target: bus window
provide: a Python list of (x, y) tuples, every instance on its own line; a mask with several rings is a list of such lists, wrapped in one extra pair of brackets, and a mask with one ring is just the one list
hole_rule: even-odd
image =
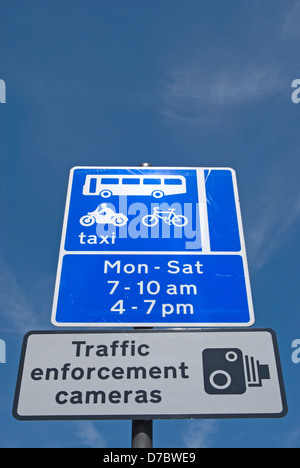
[(101, 180), (101, 184), (105, 185), (109, 185), (114, 184), (114, 185), (119, 184), (119, 179), (115, 178), (104, 178)]
[(182, 185), (182, 180), (180, 179), (165, 179), (164, 181), (165, 185)]
[(89, 193), (94, 194), (96, 193), (97, 189), (97, 178), (95, 177), (90, 179)]
[(161, 180), (159, 179), (146, 179), (146, 178), (143, 180), (143, 184), (146, 185), (159, 185), (161, 184)]
[(140, 183), (140, 179), (136, 178), (129, 179), (125, 178), (122, 181), (123, 184), (128, 185), (139, 185)]

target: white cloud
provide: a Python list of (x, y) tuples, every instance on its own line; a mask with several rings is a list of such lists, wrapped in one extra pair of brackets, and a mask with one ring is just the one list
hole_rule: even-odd
[(214, 435), (217, 433), (217, 422), (213, 420), (203, 420), (199, 421), (190, 421), (186, 430), (183, 437), (185, 447), (190, 448), (209, 448), (212, 444)]
[[(182, 134), (187, 138), (186, 129), (191, 142), (198, 141), (201, 149), (201, 136), (208, 132), (221, 140), (227, 132), (232, 137), (238, 136), (238, 143), (233, 142), (230, 164), (240, 170), (238, 175), (244, 175), (247, 192), (243, 200), (242, 213), (247, 212), (246, 246), (252, 269), (258, 269), (267, 263), (275, 252), (283, 247), (300, 217), (299, 155), (292, 141), (284, 140), (284, 135), (291, 135), (290, 128), (291, 124), (290, 115), (286, 115), (275, 106), (277, 97), (290, 106), (291, 88), (290, 68), (294, 67), (292, 43), (289, 42), (289, 49), (281, 33), (286, 30), (286, 35), (300, 34), (300, 0), (292, 3), (292, 7), (283, 7), (284, 13), (272, 20), (268, 33), (273, 34), (275, 42), (263, 42), (261, 24), (252, 30), (247, 43), (252, 45), (245, 51), (242, 45), (233, 46), (226, 43), (221, 47), (215, 39), (200, 53), (194, 47), (186, 51), (186, 57), (180, 56), (170, 64), (165, 80), (161, 111), (166, 120), (177, 128), (176, 138), (180, 138)], [(267, 132), (263, 138), (262, 132), (258, 131), (258, 140), (256, 133), (251, 134), (251, 127), (255, 133), (257, 129), (252, 124), (254, 116)], [(241, 142), (247, 145), (245, 165), (242, 160), (243, 155), (234, 154)], [(262, 154), (253, 154), (253, 158), (257, 163), (255, 170), (249, 160), (249, 150), (252, 146)], [(251, 103), (261, 104), (249, 117)], [(227, 139), (224, 154), (229, 153)], [(260, 33), (257, 40), (254, 36), (254, 30)], [(273, 111), (278, 113), (277, 120), (273, 119)], [(224, 159), (220, 148), (219, 159)], [(245, 137), (248, 130), (249, 145)], [(248, 175), (248, 167), (252, 168), (252, 172)], [(278, 147), (274, 144), (278, 140)]]
[(106, 446), (105, 441), (101, 433), (96, 428), (94, 423), (90, 421), (85, 421), (83, 422), (77, 423), (77, 428), (75, 434), (79, 439), (82, 444), (87, 446), (91, 448), (105, 448)]
[(267, 97), (279, 89), (279, 83), (276, 70), (268, 67), (247, 66), (246, 68), (239, 70), (229, 69), (216, 71), (209, 76), (205, 73), (200, 65), (198, 66), (193, 66), (173, 71), (172, 75), (165, 88), (166, 94), (166, 103), (180, 106), (186, 105), (192, 107), (198, 106), (200, 111), (201, 105), (221, 106), (229, 106), (246, 103), (250, 101)]
[(171, 121), (193, 125), (203, 124), (213, 127), (228, 110), (238, 110), (252, 103), (260, 103), (282, 92), (284, 84), (282, 77), (281, 65), (270, 60), (264, 63), (254, 60), (248, 61), (246, 65), (238, 56), (233, 62), (229, 57), (229, 51), (224, 50), (216, 53), (215, 62), (206, 64), (197, 55), (190, 61), (183, 60), (179, 65), (174, 65), (170, 70), (165, 82), (162, 95), (161, 114)]
[(11, 269), (7, 266), (5, 262), (0, 261), (0, 306), (1, 320), (4, 325), (1, 329), (7, 332), (16, 332), (25, 333), (29, 330), (41, 328), (42, 323), (41, 316), (30, 301), (28, 296), (19, 283)]
[[(255, 9), (250, 8), (253, 19), (252, 27), (245, 31), (245, 36), (241, 36), (241, 41), (233, 44), (225, 38), (222, 44), (219, 36), (206, 38), (206, 42), (201, 41), (196, 44), (190, 44), (174, 58), (170, 59), (164, 80), (162, 114), (168, 118), (183, 121), (187, 123), (199, 123), (203, 118), (217, 120), (221, 111), (243, 106), (253, 102), (262, 102), (277, 94), (286, 92), (286, 75), (287, 69), (290, 65), (290, 50), (284, 47), (285, 42), (281, 32), (285, 30), (292, 34), (299, 34), (300, 10), (300, 0), (299, 0), (291, 10), (285, 7), (280, 19), (276, 16), (271, 22), (266, 32), (261, 20), (261, 13), (255, 13)], [(268, 33), (275, 39), (266, 40)], [(286, 17), (282, 16), (287, 12)]]
[(257, 174), (252, 174), (253, 183), (250, 187), (246, 199), (242, 202), (247, 214), (246, 244), (250, 266), (253, 271), (259, 269), (268, 262), (272, 255), (285, 246), (288, 241), (293, 229), (300, 218), (300, 197), (299, 172), (297, 160), (298, 156), (296, 153), (288, 156), (284, 163), (280, 160), (270, 165), (266, 164), (262, 167), (258, 167)]
[(296, 426), (287, 431), (287, 432), (284, 437), (285, 447), (290, 448), (295, 448), (300, 446), (300, 427), (298, 426)]
[(276, 210), (270, 199), (269, 200), (267, 211), (260, 210), (253, 219), (252, 227), (249, 231), (247, 238), (248, 242), (248, 251), (250, 254), (249, 258), (254, 271), (265, 265), (273, 254), (286, 242), (289, 232), (294, 223), (299, 219), (300, 213), (300, 200), (296, 201), (289, 212), (288, 209), (288, 204), (284, 210), (284, 208)]
[(300, 1), (298, 0), (288, 13), (285, 20), (283, 24), (282, 31), (283, 37), (288, 38), (296, 38), (300, 36), (300, 30), (299, 26), (300, 22)]

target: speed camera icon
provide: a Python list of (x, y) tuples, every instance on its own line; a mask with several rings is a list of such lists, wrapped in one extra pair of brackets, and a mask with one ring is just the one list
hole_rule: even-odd
[(262, 364), (252, 356), (244, 355), (241, 349), (235, 348), (214, 348), (212, 349), (204, 349), (203, 354), (204, 387), (206, 393), (212, 395), (240, 395), (245, 393), (249, 387), (263, 387), (263, 380), (270, 379), (269, 365)]

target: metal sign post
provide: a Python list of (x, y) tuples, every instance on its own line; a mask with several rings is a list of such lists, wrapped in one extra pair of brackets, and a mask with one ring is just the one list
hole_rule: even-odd
[[(153, 448), (153, 420), (132, 420), (132, 443), (131, 448)], [(142, 163), (139, 167), (151, 167), (152, 165), (148, 163)], [(148, 329), (145, 326), (144, 329)]]
[(153, 448), (153, 420), (133, 420), (132, 423), (132, 448)]

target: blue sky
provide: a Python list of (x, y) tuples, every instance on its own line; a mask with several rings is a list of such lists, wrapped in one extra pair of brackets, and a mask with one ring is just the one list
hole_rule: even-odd
[(300, 78), (300, 0), (294, 0), (166, 0), (140, 1), (136, 0), (51, 0), (2, 0), (0, 6), (0, 78), (6, 82), (6, 104), (0, 104), (0, 208), (1, 212), (0, 275), (0, 338), (6, 341), (8, 363), (0, 365), (0, 430), (2, 447), (130, 447), (131, 425), (129, 421), (22, 422), (12, 419), (11, 409), (23, 335), (31, 329), (55, 329), (50, 323), (51, 309), (69, 170), (75, 166), (137, 166), (145, 160), (154, 166), (233, 167), (237, 174), (256, 319), (255, 327), (270, 327), (277, 332), (289, 408), (288, 416), (279, 420), (168, 420), (154, 422), (154, 447), (300, 447), (299, 401), (300, 367), (291, 361), (292, 341), (300, 338), (299, 290), (300, 184), (299, 136), (300, 106), (291, 101), (292, 81)]

